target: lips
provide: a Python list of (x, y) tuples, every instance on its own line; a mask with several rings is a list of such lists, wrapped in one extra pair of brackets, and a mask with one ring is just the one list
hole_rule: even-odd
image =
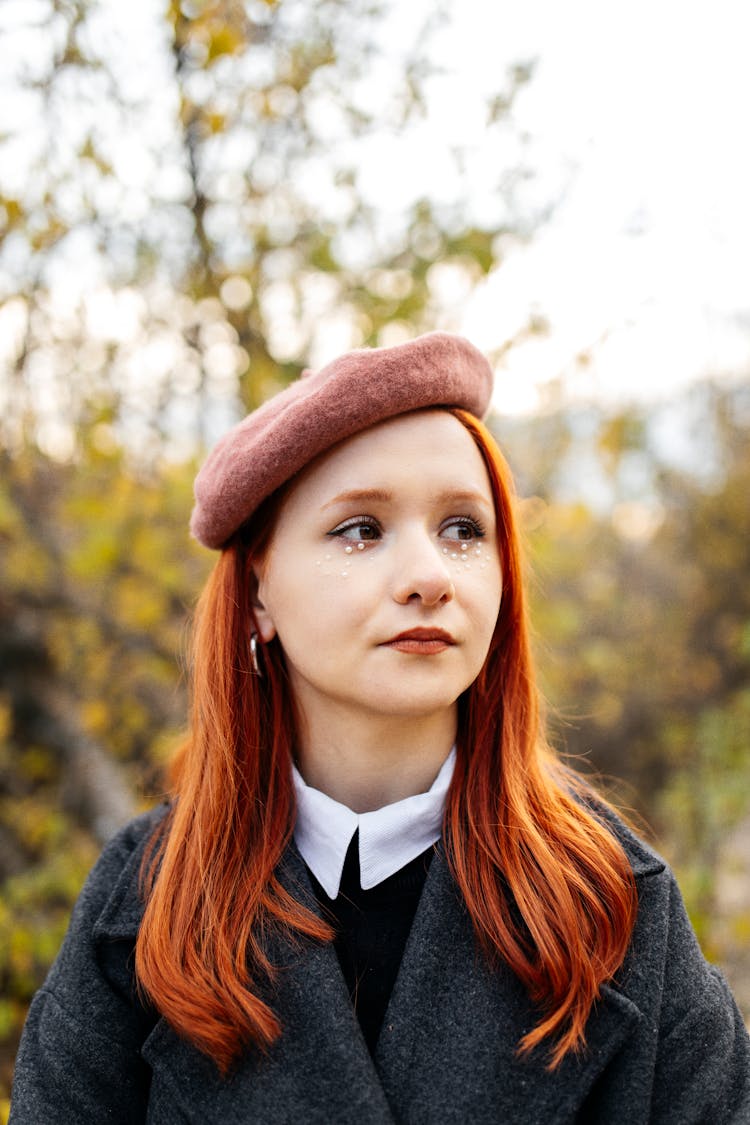
[(388, 647), (404, 653), (423, 655), (430, 655), (439, 653), (457, 643), (450, 633), (441, 629), (420, 627), (402, 632), (395, 636), (385, 643), (383, 647)]

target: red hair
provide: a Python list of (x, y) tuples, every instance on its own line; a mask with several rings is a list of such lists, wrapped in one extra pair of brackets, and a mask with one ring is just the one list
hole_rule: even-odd
[[(225, 1074), (249, 1041), (264, 1050), (281, 1034), (279, 1020), (258, 993), (274, 972), (261, 939), (273, 928), (297, 939), (331, 940), (331, 929), (283, 888), (275, 872), (293, 833), (295, 810), (290, 764), (296, 726), (279, 641), (263, 646), (264, 678), (253, 675), (249, 641), (253, 621), (251, 560), (259, 558), (269, 538), (278, 504), (277, 496), (253, 517), (252, 530), (236, 536), (222, 553), (199, 602), (194, 633), (192, 730), (171, 768), (175, 799), (168, 817), (153, 837), (142, 868), (147, 905), (135, 947), (138, 985), (175, 1030), (212, 1058)], [(590, 809), (594, 794), (556, 759), (543, 737), (529, 641), (519, 538), (515, 524), (511, 473), (487, 429), (469, 413), (454, 409), (453, 413), (471, 434), (485, 461), (496, 506), (503, 586), (500, 611), (483, 670), (460, 700), (457, 763), (447, 802), (444, 831), (447, 856), (482, 947), (490, 961), (506, 962), (527, 988), (540, 1013), (539, 1023), (518, 1044), (523, 1053), (549, 1040), (551, 1067), (585, 1044), (585, 1025), (602, 984), (613, 977), (626, 954), (637, 908), (635, 884), (627, 858), (614, 836)]]

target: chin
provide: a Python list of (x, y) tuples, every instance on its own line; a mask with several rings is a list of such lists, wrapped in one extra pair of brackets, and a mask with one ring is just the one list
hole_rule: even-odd
[(364, 708), (383, 717), (409, 719), (430, 718), (441, 712), (450, 710), (454, 707), (461, 692), (439, 693), (402, 692), (391, 692), (384, 698), (369, 701)]

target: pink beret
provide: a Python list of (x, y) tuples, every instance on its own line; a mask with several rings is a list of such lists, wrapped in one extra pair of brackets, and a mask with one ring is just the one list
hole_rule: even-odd
[(432, 407), (460, 407), (482, 418), (490, 401), (493, 378), (488, 360), (463, 337), (435, 331), (398, 346), (355, 350), (340, 356), (316, 373), (303, 372), (303, 377), (267, 401), (222, 437), (208, 457), (195, 481), (195, 504), (191, 520), (191, 532), (198, 541), (210, 548), (221, 548), (266, 498), (317, 456), (339, 442), (379, 422), (418, 409)]

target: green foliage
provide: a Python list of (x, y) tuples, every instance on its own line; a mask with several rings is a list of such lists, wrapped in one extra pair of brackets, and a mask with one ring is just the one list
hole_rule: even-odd
[[(118, 453), (76, 465), (56, 466), (29, 448), (19, 458), (2, 460), (0, 583), (0, 1087), (6, 1089), (16, 1042), (30, 997), (42, 981), (63, 936), (72, 904), (105, 836), (127, 815), (160, 795), (166, 754), (185, 724), (186, 704), (179, 657), (186, 618), (208, 570), (210, 555), (188, 540), (186, 528), (194, 466), (167, 467), (146, 477), (126, 469)], [(105, 762), (114, 764), (98, 788), (90, 782)]]
[[(669, 464), (669, 450), (655, 441), (659, 418), (632, 411), (583, 427), (573, 414), (530, 424), (505, 442), (518, 457), (523, 479), (538, 480), (537, 450), (542, 453), (546, 498), (521, 503), (521, 516), (527, 518), (534, 573), (532, 589), (541, 668), (558, 740), (579, 761), (610, 780), (614, 792), (625, 805), (635, 805), (653, 826), (679, 872), (693, 919), (708, 951), (715, 947), (718, 877), (729, 832), (750, 813), (750, 776), (747, 769), (747, 747), (750, 742), (750, 651), (747, 640), (750, 617), (750, 505), (750, 445), (747, 420), (747, 384), (723, 391), (708, 385), (695, 391), (691, 408), (700, 421), (694, 464), (680, 468)], [(586, 440), (573, 436), (584, 429), (598, 455), (601, 478), (609, 481), (610, 499), (605, 510), (554, 498), (578, 457), (582, 489), (592, 470)], [(635, 453), (639, 459), (639, 500), (627, 490)]]

